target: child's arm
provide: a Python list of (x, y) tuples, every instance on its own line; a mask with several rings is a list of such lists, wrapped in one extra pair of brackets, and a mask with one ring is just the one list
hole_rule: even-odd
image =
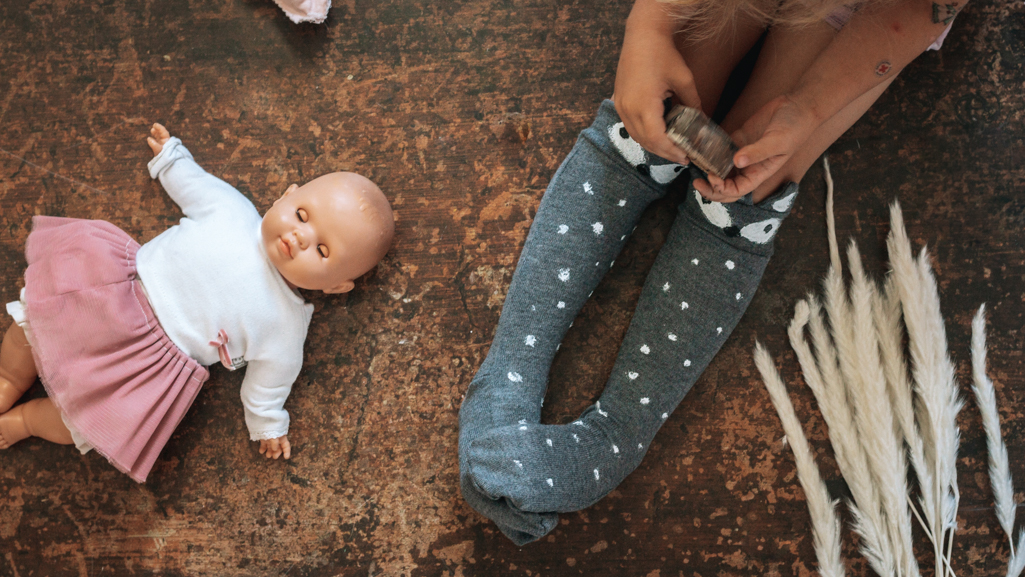
[(284, 408), (284, 404), (290, 392), (291, 387), (301, 368), (301, 360), (296, 366), (263, 360), (255, 360), (248, 363), (241, 388), (241, 396), (247, 427), (252, 441), (260, 441), (259, 452), (267, 457), (276, 459), (283, 455), (285, 459), (290, 459), (290, 444), (287, 437), (289, 426), (289, 414)]
[(900, 2), (867, 7), (856, 13), (805, 73), (791, 92), (771, 101), (751, 117), (734, 137), (744, 145), (733, 158), (741, 174), (724, 182), (712, 176), (709, 180), (718, 192), (735, 197), (746, 195), (782, 167), (785, 163), (823, 123), (856, 99), (884, 82), (890, 81), (909, 63), (928, 48), (944, 31), (953, 15), (964, 5), (965, 0), (955, 0), (954, 4), (941, 4), (928, 0), (904, 0)]
[(170, 136), (166, 128), (159, 124), (153, 124), (147, 142), (155, 155), (148, 166), (152, 178), (159, 178), (168, 195), (177, 203), (187, 217), (197, 220), (226, 206), (245, 204), (252, 207), (250, 202), (235, 189), (220, 179), (208, 173), (195, 163), (191, 154), (184, 146), (178, 138)]
[(674, 94), (688, 106), (701, 109), (700, 98), (691, 72), (674, 44), (674, 34), (682, 24), (680, 20), (671, 16), (663, 5), (655, 0), (637, 0), (627, 20), (624, 39), (617, 70), (613, 99), (618, 114), (630, 136), (649, 152), (681, 164), (689, 163), (686, 154), (669, 140), (665, 133), (663, 100)]

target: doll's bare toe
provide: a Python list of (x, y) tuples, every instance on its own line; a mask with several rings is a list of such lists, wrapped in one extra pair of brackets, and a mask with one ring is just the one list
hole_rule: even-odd
[(23, 405), (18, 406), (0, 416), (0, 449), (6, 449), (16, 443), (29, 437), (30, 434), (23, 418)]

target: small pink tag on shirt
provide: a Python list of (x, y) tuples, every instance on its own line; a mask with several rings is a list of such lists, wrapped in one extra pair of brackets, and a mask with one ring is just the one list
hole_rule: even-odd
[(234, 359), (230, 355), (227, 345), (229, 341), (227, 333), (223, 329), (219, 331), (216, 340), (208, 341), (211, 346), (217, 347), (219, 358), (223, 366), (229, 370), (233, 371), (245, 366), (247, 363), (242, 356)]

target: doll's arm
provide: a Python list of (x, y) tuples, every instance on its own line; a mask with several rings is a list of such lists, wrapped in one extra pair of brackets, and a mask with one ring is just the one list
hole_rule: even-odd
[(290, 392), (292, 384), (297, 376), (301, 367), (301, 355), (300, 363), (293, 367), (291, 363), (279, 363), (266, 360), (253, 360), (248, 363), (241, 388), (241, 398), (244, 409), (245, 419), (252, 441), (261, 441), (261, 450), (267, 444), (262, 441), (279, 440), (287, 435), (289, 427), (289, 414), (284, 408), (284, 404)]
[(233, 187), (202, 169), (194, 160), (192, 155), (177, 137), (170, 136), (162, 125), (155, 124), (147, 141), (156, 156), (147, 164), (151, 177), (159, 180), (168, 194), (179, 206), (188, 218), (198, 219), (221, 210), (253, 205)]

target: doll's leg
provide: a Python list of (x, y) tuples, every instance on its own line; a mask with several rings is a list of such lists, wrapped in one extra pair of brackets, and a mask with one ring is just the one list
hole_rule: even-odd
[(496, 429), (472, 441), (466, 452), (466, 470), (470, 479), (483, 493), (508, 502), (521, 511), (566, 512), (586, 508), (615, 488), (640, 462), (656, 432), (699, 377), (743, 315), (757, 287), (772, 250), (772, 239), (797, 195), (797, 185), (792, 182), (762, 204), (753, 206), (748, 198), (729, 205), (705, 201), (691, 188), (669, 235), (650, 272), (609, 381), (598, 402), (583, 413), (577, 421), (567, 425), (541, 425), (530, 422)]
[(0, 351), (0, 414), (7, 412), (20, 397), (31, 387), (37, 376), (37, 372), (30, 346), (21, 327), (13, 322), (4, 335)]
[[(610, 267), (646, 207), (666, 193), (666, 185), (686, 170), (646, 153), (626, 132), (610, 100), (602, 104), (594, 124), (585, 130), (551, 181), (532, 224), (515, 271), (488, 356), (470, 384), (460, 409), (460, 453), (462, 473), (466, 449), (471, 441), (497, 427), (539, 422), (550, 366), (563, 337), (594, 288)], [(526, 542), (549, 532), (556, 521), (555, 515), (542, 516), (514, 511), (466, 483), (462, 475), (463, 494), (470, 505), (493, 520), (516, 542)]]
[(49, 398), (38, 398), (19, 405), (0, 416), (0, 449), (5, 449), (18, 442), (32, 436), (39, 437), (57, 444), (72, 444), (73, 440), (70, 432), (64, 423), (59, 411)]

